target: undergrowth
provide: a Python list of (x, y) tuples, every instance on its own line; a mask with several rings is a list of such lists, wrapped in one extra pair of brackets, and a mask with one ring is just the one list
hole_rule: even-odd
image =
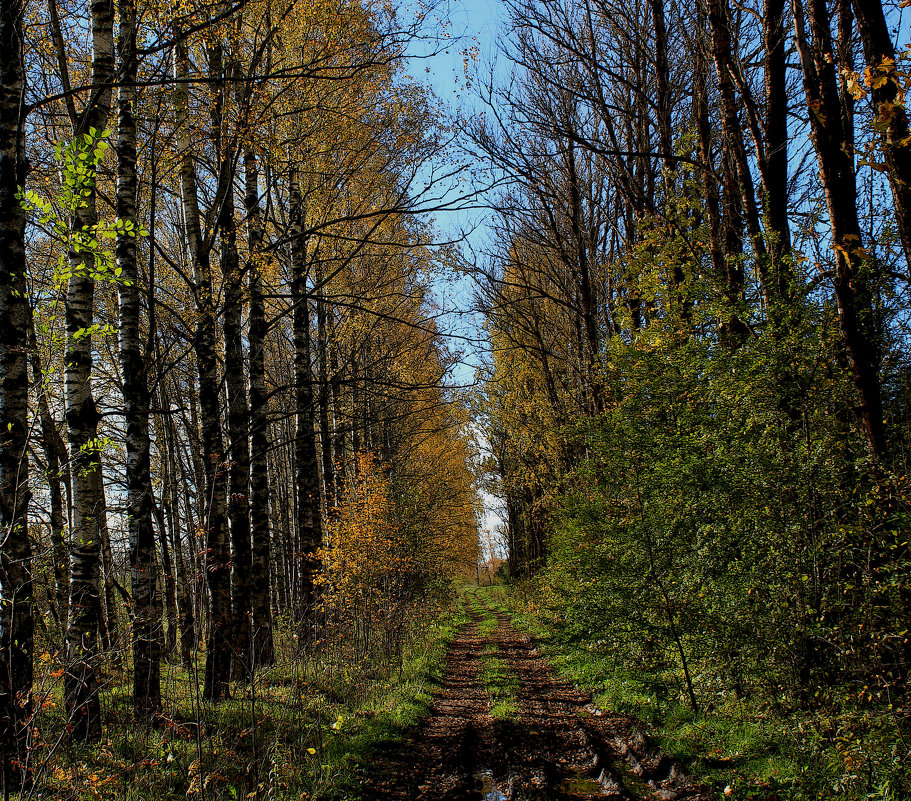
[(680, 761), (690, 776), (715, 788), (719, 799), (731, 798), (755, 801), (808, 801), (812, 799), (902, 801), (911, 780), (911, 766), (903, 757), (909, 747), (892, 720), (842, 705), (837, 716), (820, 705), (809, 711), (790, 710), (758, 695), (745, 698), (732, 693), (717, 692), (707, 698), (698, 715), (687, 702), (681, 676), (671, 669), (652, 671), (629, 669), (598, 641), (569, 636), (556, 617), (540, 607), (538, 597), (520, 584), (512, 593), (498, 590), (516, 626), (532, 634), (558, 674), (593, 693), (595, 704), (606, 711), (629, 715), (644, 723), (663, 751)]
[(358, 766), (385, 743), (398, 740), (425, 715), (430, 698), (441, 678), (447, 646), (466, 619), (461, 603), (447, 609), (428, 610), (412, 623), (398, 654), (357, 660), (343, 647), (325, 646), (309, 653), (300, 649), (288, 625), (276, 628), (277, 666), (259, 670), (252, 684), (234, 683), (230, 700), (215, 705), (200, 701), (203, 655), (199, 653), (196, 667), (166, 664), (162, 680), (163, 712), (154, 726), (139, 726), (133, 716), (129, 672), (113, 668), (102, 693), (106, 726), (101, 746), (77, 747), (66, 738), (59, 672), (50, 654), (40, 677), (42, 707), (36, 727), (32, 785), (19, 798), (64, 801), (115, 799), (162, 801), (169, 799), (312, 799), (350, 798), (356, 796)]

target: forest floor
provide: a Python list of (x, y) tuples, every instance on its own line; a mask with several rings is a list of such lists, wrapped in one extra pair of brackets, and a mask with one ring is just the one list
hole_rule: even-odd
[(490, 606), (482, 592), (468, 591), (466, 597), (469, 619), (449, 648), (441, 689), (422, 724), (405, 741), (378, 754), (362, 770), (365, 798), (434, 801), (473, 799), (500, 801), (578, 799), (643, 799), (705, 801), (718, 795), (684, 776), (680, 764), (661, 753), (634, 718), (600, 710), (591, 703), (591, 695), (556, 677), (529, 636), (516, 630), (506, 614)]

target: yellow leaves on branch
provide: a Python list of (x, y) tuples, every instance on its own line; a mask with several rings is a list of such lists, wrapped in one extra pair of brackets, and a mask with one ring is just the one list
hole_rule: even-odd
[(323, 588), (322, 598), (324, 606), (338, 614), (352, 613), (366, 603), (378, 602), (391, 593), (407, 568), (408, 560), (405, 540), (395, 518), (395, 511), (388, 478), (371, 453), (361, 453), (356, 456), (356, 469), (352, 478), (346, 482), (343, 493), (328, 522), (328, 546), (322, 550), (320, 556), (325, 568), (321, 581)]

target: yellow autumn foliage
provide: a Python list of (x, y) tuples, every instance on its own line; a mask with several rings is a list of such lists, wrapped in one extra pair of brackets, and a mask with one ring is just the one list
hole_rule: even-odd
[(323, 608), (335, 622), (370, 619), (391, 608), (399, 597), (409, 566), (409, 556), (403, 532), (397, 524), (388, 478), (371, 453), (361, 453), (356, 455), (357, 471), (345, 484), (339, 501), (328, 521), (328, 544), (320, 553), (324, 571), (321, 577)]

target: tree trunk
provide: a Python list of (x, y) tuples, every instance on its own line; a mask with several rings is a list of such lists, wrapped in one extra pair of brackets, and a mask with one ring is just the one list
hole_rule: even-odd
[(97, 508), (99, 511), (97, 516), (101, 538), (102, 578), (101, 585), (103, 589), (101, 613), (99, 620), (99, 629), (104, 650), (115, 666), (121, 665), (119, 630), (119, 619), (115, 589), (116, 581), (107, 515), (106, 497), (102, 480), (103, 472), (100, 468), (96, 474), (96, 493), (98, 500)]
[(856, 184), (852, 154), (848, 151), (849, 134), (845, 131), (832, 48), (830, 21), (824, 0), (808, 0), (807, 6), (812, 42), (808, 42), (801, 0), (794, 1), (796, 39), (804, 78), (804, 88), (810, 120), (810, 134), (816, 152), (831, 225), (836, 264), (835, 288), (841, 336), (847, 352), (859, 401), (859, 415), (870, 456), (876, 461), (886, 453), (879, 371), (880, 354), (876, 335), (871, 292), (868, 284), (869, 254), (864, 250), (856, 203)]
[(571, 228), (575, 247), (575, 264), (568, 265), (575, 271), (574, 283), (578, 292), (583, 337), (581, 344), (582, 371), (586, 378), (585, 396), (590, 399), (588, 412), (597, 414), (603, 411), (603, 389), (600, 378), (600, 339), (598, 327), (595, 291), (591, 277), (591, 254), (586, 241), (582, 218), (582, 208), (581, 177), (577, 168), (575, 147), (571, 139), (567, 145), (567, 170), (568, 174)]
[[(203, 697), (206, 701), (217, 701), (228, 698), (231, 669), (231, 642), (230, 553), (226, 511), (225, 456), (220, 419), (219, 386), (216, 341), (216, 312), (213, 297), (209, 250), (202, 240), (195, 167), (192, 153), (188, 123), (188, 81), (190, 72), (189, 58), (184, 43), (179, 43), (176, 49), (177, 85), (175, 93), (179, 142), (181, 195), (184, 217), (185, 234), (192, 264), (196, 311), (196, 325), (194, 346), (197, 364), (200, 428), (205, 478), (205, 516), (201, 522), (205, 530), (205, 572), (209, 594), (209, 624)], [(218, 57), (210, 54), (210, 75), (214, 66), (220, 72), (213, 63)], [(212, 50), (221, 52), (216, 45)]]
[[(732, 270), (730, 266), (741, 256), (741, 247), (735, 247), (735, 252), (726, 252), (718, 180), (716, 176), (707, 82), (708, 66), (706, 19), (702, 4), (697, 4), (697, 20), (696, 61), (694, 71), (694, 93), (696, 124), (699, 140), (699, 152), (702, 165), (702, 182), (703, 198), (709, 231), (709, 252), (715, 279), (722, 284), (728, 304), (726, 318), (721, 321), (721, 336), (730, 347), (738, 347), (748, 336), (747, 326), (743, 323), (737, 310), (742, 303), (743, 293), (742, 271)], [(725, 216), (730, 213), (729, 204), (731, 199), (729, 195), (725, 204)]]
[(284, 470), (280, 467), (276, 452), (272, 460), (275, 491), (272, 497), (272, 515), (278, 519), (279, 525), (278, 546), (276, 550), (274, 563), (275, 567), (275, 595), (278, 608), (288, 610), (293, 604), (293, 594), (291, 561), (288, 557), (287, 549), (292, 540), (293, 533), (290, 518), (290, 511), (293, 504), (288, 500), (286, 489), (288, 484)]
[(323, 482), (325, 490), (326, 513), (335, 504), (335, 459), (334, 450), (335, 440), (330, 419), (331, 406), (333, 397), (329, 363), (330, 346), (328, 328), (330, 309), (325, 297), (325, 278), (323, 270), (317, 266), (317, 332), (318, 340), (317, 349), (319, 372), (319, 424)]
[[(871, 91), (885, 162), (895, 204), (895, 216), (910, 276), (911, 274), (911, 146), (909, 142), (909, 122), (904, 103), (904, 93), (896, 67), (895, 51), (885, 18), (883, 4), (874, 0), (854, 0), (853, 7), (863, 45), (865, 59), (874, 79)], [(877, 78), (885, 78), (879, 86)]]
[(34, 323), (34, 315), (30, 308), (29, 315), (29, 358), (33, 384), (37, 398), (41, 443), (46, 465), (45, 476), (49, 489), (51, 537), (51, 556), (53, 563), (54, 585), (49, 602), (60, 629), (61, 636), (65, 637), (68, 618), (69, 584), (69, 565), (65, 510), (62, 486), (68, 460), (66, 446), (51, 412)]
[[(100, 456), (97, 435), (98, 414), (91, 388), (92, 356), (92, 336), (87, 333), (93, 324), (94, 284), (92, 254), (71, 252), (69, 256), (73, 273), (69, 281), (66, 302), (66, 409), (69, 451), (73, 490), (73, 511), (69, 623), (66, 651), (65, 699), (72, 735), (75, 740), (91, 741), (100, 739), (102, 730), (97, 678), (98, 638), (101, 603), (99, 587), (102, 540), (106, 526)], [(94, 128), (98, 134), (105, 129), (110, 113), (114, 67), (114, 8), (111, 0), (91, 0), (93, 49), (92, 72), (92, 92), (86, 109), (74, 133), (77, 139)], [(76, 210), (72, 224), (73, 233), (90, 232), (97, 222), (96, 196), (93, 188), (82, 207)]]
[(295, 482), (297, 494), (297, 533), (300, 549), (299, 601), (307, 635), (313, 635), (316, 602), (315, 581), (319, 566), (317, 552), (321, 545), (322, 533), (318, 463), (314, 418), (315, 411), (312, 386), (309, 298), (306, 284), (308, 276), (307, 245), (304, 229), (304, 210), (297, 175), (291, 178), (291, 222), (292, 278), (291, 290), (293, 311), (295, 410), (296, 417), (295, 436)]
[(27, 446), (28, 434), (28, 391), (27, 354), (29, 315), (27, 301), (26, 266), (24, 237), (25, 215), (16, 194), (25, 181), (23, 142), (25, 74), (23, 60), (22, 20), (25, 12), (21, 0), (3, 0), (0, 10), (0, 212), (0, 390), (0, 570), (0, 761), (0, 787), (6, 796), (23, 782), (22, 768), (28, 764), (28, 738), (32, 712), (32, 668), (34, 631), (32, 607), (32, 557), (27, 525), (28, 505), (30, 501)]
[(759, 212), (756, 202), (754, 184), (746, 152), (742, 129), (739, 119), (733, 72), (731, 32), (725, 0), (709, 0), (709, 23), (712, 35), (712, 47), (718, 82), (718, 89), (722, 112), (722, 124), (726, 145), (733, 159), (746, 226), (753, 248), (758, 273), (767, 307), (772, 300), (767, 265), (767, 251), (761, 225)]
[[(252, 666), (251, 653), (251, 537), (249, 495), (250, 473), (250, 451), (248, 435), (249, 413), (244, 372), (242, 317), (243, 294), (242, 277), (237, 249), (234, 213), (234, 191), (230, 175), (218, 223), (221, 247), (221, 262), (224, 285), (224, 316), (225, 372), (228, 399), (229, 463), (229, 495), (228, 512), (231, 530), (232, 554), (231, 592), (232, 598), (232, 642), (234, 654), (234, 675), (238, 678), (247, 677)], [(233, 158), (229, 149), (226, 160)]]
[[(199, 628), (202, 616), (202, 606), (197, 588), (201, 582), (196, 566), (198, 549), (196, 537), (198, 518), (194, 517), (188, 490), (180, 494), (184, 502), (187, 537), (189, 552), (184, 556), (182, 546), (182, 538), (179, 526), (175, 525), (172, 529), (172, 541), (177, 567), (178, 605), (180, 613), (181, 659), (186, 666), (192, 665), (193, 653), (199, 641)], [(177, 454), (176, 461), (184, 488), (189, 486), (189, 471), (185, 466), (175, 427), (172, 422), (168, 429), (173, 452)], [(171, 490), (172, 508), (176, 509), (180, 501), (176, 484), (176, 477), (172, 476)]]
[[(655, 47), (656, 115), (660, 149), (662, 156), (665, 198), (668, 209), (675, 202), (676, 168), (672, 130), (672, 106), (667, 48), (668, 42), (663, 0), (649, 0), (653, 27)], [(690, 305), (685, 294), (685, 275), (679, 259), (674, 262), (669, 278), (679, 303), (679, 311), (684, 325), (689, 327), (691, 315)]]
[(667, 202), (671, 202), (676, 172), (672, 133), (672, 115), (667, 48), (667, 33), (663, 0), (649, 0), (655, 42), (654, 53), (656, 100), (656, 114), (659, 143), (662, 159)]
[(788, 131), (787, 124), (788, 102), (786, 75), (785, 33), (784, 16), (785, 0), (765, 0), (765, 11), (763, 19), (763, 31), (765, 55), (765, 160), (763, 172), (764, 203), (772, 261), (770, 272), (778, 303), (791, 304), (793, 272), (790, 262), (791, 252), (791, 239), (788, 215)]
[(150, 397), (141, 331), (141, 315), (137, 258), (137, 170), (136, 125), (133, 109), (137, 71), (136, 36), (137, 26), (135, 0), (121, 0), (118, 45), (122, 81), (118, 93), (118, 158), (117, 213), (120, 220), (132, 225), (132, 230), (121, 233), (117, 241), (117, 263), (122, 272), (119, 285), (120, 355), (124, 401), (128, 533), (133, 611), (132, 643), (133, 665), (133, 703), (136, 716), (143, 717), (160, 710), (160, 663), (163, 639), (153, 514), (154, 501), (151, 476), (149, 418)]
[[(177, 615), (179, 622), (181, 659), (184, 665), (190, 665), (196, 641), (196, 620), (193, 591), (187, 573), (187, 563), (183, 552), (180, 519), (178, 512), (179, 500), (174, 470), (180, 468), (182, 462), (177, 462), (181, 457), (175, 442), (176, 436), (173, 431), (173, 427), (169, 427), (168, 433), (173, 461), (167, 476), (168, 482), (166, 488), (168, 527), (175, 568), (175, 584)], [(193, 532), (193, 518), (187, 517), (187, 531)]]
[(268, 423), (268, 408), (265, 377), (265, 340), (268, 329), (266, 320), (262, 281), (261, 258), (262, 233), (260, 219), (258, 173), (255, 153), (247, 148), (244, 161), (245, 179), (245, 202), (250, 260), (248, 267), (249, 309), (248, 342), (250, 409), (250, 511), (252, 543), (251, 592), (253, 651), (253, 665), (272, 665), (275, 660), (272, 627), (271, 588), (271, 539), (269, 511), (270, 491), (268, 469), (269, 434)]
[[(178, 612), (176, 592), (175, 570), (169, 540), (169, 534), (172, 530), (173, 522), (167, 519), (162, 508), (162, 504), (155, 503), (153, 498), (154, 513), (158, 528), (158, 544), (161, 554), (161, 571), (164, 585), (165, 617), (167, 628), (164, 636), (162, 656), (166, 656), (172, 654), (176, 648), (178, 627)], [(169, 470), (163, 466), (163, 481), (167, 487), (170, 482), (168, 475)], [(169, 488), (164, 490), (169, 493)]]
[[(181, 497), (178, 493), (178, 476), (185, 487), (190, 483), (184, 469), (182, 452), (164, 382), (160, 382), (158, 389), (158, 403), (162, 413), (158, 418), (160, 425), (158, 440), (162, 455), (162, 505), (172, 552), (174, 569), (173, 588), (167, 587), (168, 597), (173, 590), (177, 623), (174, 627), (175, 631), (179, 628), (181, 656), (183, 664), (190, 666), (196, 642), (196, 633), (193, 589), (187, 574), (187, 567), (182, 544), (180, 507)], [(186, 505), (186, 525), (192, 541), (192, 533), (195, 529), (191, 504)], [(168, 603), (169, 641), (172, 616), (170, 599)]]

